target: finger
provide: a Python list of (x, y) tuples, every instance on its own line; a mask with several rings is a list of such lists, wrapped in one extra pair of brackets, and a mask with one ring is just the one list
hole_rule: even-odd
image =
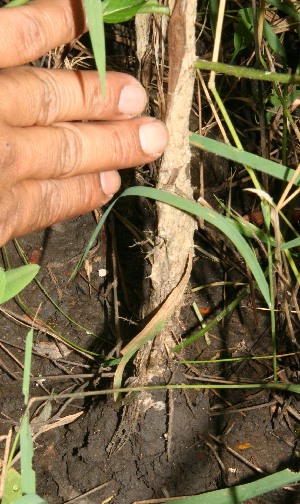
[(60, 121), (121, 119), (139, 114), (145, 109), (147, 97), (144, 90), (137, 80), (126, 74), (111, 72), (107, 73), (107, 94), (105, 99), (102, 94), (98, 73), (93, 71), (48, 70), (28, 67), (0, 71), (0, 87), (2, 91), (0, 98), (1, 117), (11, 126), (47, 125)]
[(159, 157), (168, 143), (168, 134), (164, 124), (152, 118), (142, 117), (117, 122), (95, 123), (62, 123), (56, 126), (42, 127), (36, 126), (29, 128), (10, 128), (10, 138), (4, 138), (4, 133), (0, 140), (8, 151), (12, 153), (13, 163), (8, 164), (4, 155), (1, 170), (4, 178), (12, 185), (23, 179), (34, 179), (65, 178), (88, 173), (126, 168), (148, 163)]
[(33, 61), (55, 47), (69, 42), (87, 30), (84, 10), (81, 0), (34, 0), (23, 6), (11, 8), (1, 8), (0, 13), (0, 66), (1, 68), (19, 65)]
[(102, 180), (98, 174), (76, 177), (67, 180), (27, 181), (18, 184), (8, 196), (6, 201), (1, 206), (6, 209), (6, 214), (1, 213), (0, 229), (0, 247), (11, 239), (49, 226), (53, 224), (88, 212), (108, 202), (111, 197), (104, 192), (104, 183), (109, 193), (114, 193), (120, 188), (120, 178), (117, 172), (109, 172), (104, 178), (102, 173)]

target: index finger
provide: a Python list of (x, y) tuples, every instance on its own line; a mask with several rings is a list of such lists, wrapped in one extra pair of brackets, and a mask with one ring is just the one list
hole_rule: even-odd
[(53, 48), (67, 43), (79, 36), (87, 30), (84, 8), (81, 0), (33, 0), (24, 6), (0, 9), (0, 68), (21, 65), (35, 60), (43, 55), (49, 50)]

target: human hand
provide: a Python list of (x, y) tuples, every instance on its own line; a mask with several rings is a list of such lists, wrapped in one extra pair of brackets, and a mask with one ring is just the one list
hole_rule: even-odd
[(103, 98), (97, 72), (91, 71), (50, 70), (30, 67), (9, 68), (35, 60), (54, 47), (67, 43), (87, 30), (81, 0), (35, 0), (25, 6), (0, 10), (0, 65), (3, 69), (0, 73), (0, 177), (0, 247), (12, 238), (26, 234), (91, 210), (106, 203), (120, 187), (120, 178), (117, 170), (151, 162), (160, 156), (168, 141), (167, 129), (161, 122), (148, 117), (134, 117), (142, 112), (146, 104), (146, 95), (140, 84), (130, 75), (112, 72), (107, 73), (107, 97)]

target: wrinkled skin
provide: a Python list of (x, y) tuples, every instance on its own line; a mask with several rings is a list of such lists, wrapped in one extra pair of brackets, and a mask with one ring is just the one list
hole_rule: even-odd
[(97, 73), (93, 71), (52, 70), (21, 66), (38, 58), (54, 47), (67, 43), (87, 30), (84, 12), (80, 0), (35, 0), (24, 6), (0, 10), (0, 130), (0, 247), (10, 239), (44, 228), (52, 224), (89, 211), (108, 202), (120, 187), (120, 178), (117, 170), (151, 162), (161, 155), (168, 141), (167, 131), (162, 123), (152, 118), (140, 116), (146, 106), (146, 95), (140, 84), (132, 77), (126, 74), (111, 72), (107, 73), (107, 97), (103, 98)]

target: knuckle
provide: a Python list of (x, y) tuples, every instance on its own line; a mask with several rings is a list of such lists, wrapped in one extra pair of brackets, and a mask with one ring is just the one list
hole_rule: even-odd
[(37, 125), (47, 125), (51, 124), (56, 120), (57, 114), (61, 107), (61, 97), (57, 83), (55, 78), (48, 72), (42, 71), (37, 74), (37, 78), (41, 87), (42, 95), (40, 99), (42, 105), (39, 109), (39, 111), (36, 122)]
[(16, 47), (18, 47), (20, 55), (23, 61), (30, 61), (34, 55), (38, 52), (43, 52), (43, 48), (46, 53), (46, 43), (45, 32), (36, 18), (27, 12), (28, 13), (23, 13), (24, 18), (22, 23), (18, 26), (18, 30), (16, 33), (17, 39), (16, 43)]
[(39, 213), (40, 221), (38, 225), (39, 228), (44, 227), (47, 225), (51, 225), (57, 221), (60, 213), (62, 202), (60, 187), (59, 181), (54, 179), (52, 180), (48, 180), (44, 182), (41, 188), (41, 199), (45, 204), (43, 211)]
[(77, 131), (68, 127), (60, 127), (61, 137), (60, 147), (59, 154), (59, 160), (61, 173), (60, 174), (61, 177), (68, 177), (76, 174), (77, 167), (81, 165), (82, 161), (82, 149), (83, 151), (82, 141), (81, 137)]
[(97, 80), (91, 79), (85, 87), (84, 91), (87, 107), (95, 113), (99, 117), (103, 116), (108, 117), (116, 110), (119, 99), (119, 94), (117, 89), (113, 86), (107, 85), (107, 93), (104, 99), (102, 88), (99, 80), (97, 75)]
[(17, 165), (17, 149), (15, 143), (12, 136), (7, 132), (0, 127), (1, 134), (0, 137), (0, 150), (1, 154), (0, 159), (0, 165), (1, 177), (2, 181), (1, 183), (2, 187), (7, 185), (7, 184), (12, 178), (12, 168)]
[(132, 131), (129, 135), (123, 135), (118, 126), (115, 126), (112, 130), (110, 139), (112, 146), (112, 150), (111, 150), (113, 166), (115, 168), (128, 166), (132, 157), (134, 150), (138, 148), (138, 143)]

